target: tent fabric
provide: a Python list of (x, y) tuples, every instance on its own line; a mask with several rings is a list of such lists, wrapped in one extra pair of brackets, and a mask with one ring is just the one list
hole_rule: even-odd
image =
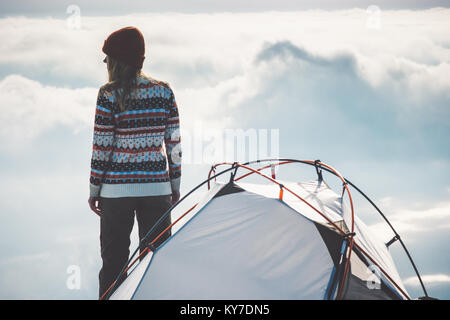
[(169, 241), (156, 251), (148, 272), (134, 295), (134, 299), (322, 299), (328, 283), (333, 264), (332, 260), (324, 243), (313, 222), (307, 219), (278, 200), (245, 191), (214, 198)]
[[(407, 292), (399, 275), (388, 249), (383, 241), (375, 234), (374, 234), (364, 222), (356, 216), (355, 219), (355, 231), (356, 235), (354, 239), (357, 244), (374, 259), (377, 264), (386, 271), (399, 287), (405, 292)], [(383, 273), (379, 273), (384, 282), (395, 291), (398, 291), (386, 277)], [(366, 258), (365, 258), (368, 264), (372, 264), (372, 262)]]
[[(150, 261), (150, 257), (152, 257), (154, 253), (150, 253), (146, 255), (146, 256), (130, 273), (127, 277), (118, 288), (114, 291), (109, 299), (112, 300), (127, 300), (131, 299), (145, 272)], [(214, 183), (208, 191), (203, 196), (200, 200), (195, 208), (187, 215), (186, 219), (188, 220), (194, 216), (225, 186), (219, 183)]]
[(340, 256), (340, 252), (342, 244), (343, 238), (341, 234), (340, 234), (330, 226), (321, 224), (319, 223), (315, 223), (316, 227), (321, 235), (329, 251), (331, 257), (335, 266), (339, 265)]
[[(314, 180), (305, 182), (291, 182), (278, 180), (278, 181), (304, 199), (320, 211), (333, 222), (342, 220), (343, 207), (342, 198), (338, 195), (323, 181)], [(288, 192), (284, 192), (283, 201), (295, 210), (311, 220), (321, 223), (327, 223), (327, 220), (313, 210), (306, 204), (302, 201)], [(237, 182), (236, 184), (248, 191), (252, 192), (271, 198), (278, 198), (279, 190), (279, 186), (276, 184), (257, 184)]]
[[(351, 214), (349, 209), (342, 200), (342, 197), (333, 191), (324, 181), (314, 180), (301, 183), (280, 181), (281, 183), (306, 200), (325, 215), (333, 222), (344, 220), (347, 226), (351, 224), (350, 220)], [(356, 235), (354, 239), (357, 244), (372, 257), (377, 264), (381, 266), (404, 292), (407, 292), (404, 286), (389, 252), (384, 242), (368, 228), (366, 224), (355, 214), (355, 231)], [(301, 214), (317, 222), (327, 224), (326, 220), (296, 197), (285, 191), (283, 201)], [(275, 184), (260, 184), (236, 183), (241, 187), (247, 190), (269, 197), (278, 197), (279, 186)], [(397, 291), (388, 279), (382, 274), (381, 275), (385, 283), (395, 291)], [(371, 264), (369, 260), (366, 261)]]
[[(147, 255), (109, 299), (324, 299), (337, 263), (342, 242), (336, 244), (341, 235), (336, 232), (324, 218), (297, 198), (285, 192), (282, 200), (278, 200), (279, 186), (275, 184), (260, 185), (238, 182), (231, 184), (215, 183), (188, 216), (187, 222), (151, 255)], [(341, 197), (322, 181), (309, 181), (300, 183), (279, 181), (309, 202), (333, 222), (342, 226), (348, 225), (349, 212)], [(367, 279), (361, 276), (361, 270), (368, 274), (367, 269), (371, 264), (364, 256), (352, 257), (352, 265), (344, 298), (357, 299), (374, 298), (378, 299), (402, 297), (390, 281), (382, 275), (382, 292), (368, 291), (363, 288)], [(404, 290), (402, 283), (389, 252), (383, 242), (373, 235), (362, 221), (355, 216), (355, 240), (389, 275)]]
[(385, 285), (385, 281), (381, 281), (379, 272), (375, 273), (373, 272), (375, 271), (371, 265), (366, 263), (361, 253), (359, 253), (357, 249), (354, 249), (351, 258), (351, 272), (347, 282), (346, 289), (342, 299), (347, 300), (399, 300), (400, 296), (396, 295), (394, 290)]
[(147, 268), (152, 258), (153, 254), (152, 252), (149, 252), (139, 263), (136, 267), (128, 276), (125, 280), (115, 292), (111, 295), (110, 300), (128, 300), (132, 299), (133, 295)]
[(348, 286), (342, 300), (399, 300), (399, 296), (394, 296), (390, 290), (386, 288), (385, 284), (379, 284), (383, 287), (378, 290), (372, 289), (368, 289), (366, 281), (359, 278), (353, 274), (351, 274), (348, 282)]
[[(398, 300), (399, 296), (391, 287), (386, 285), (385, 279), (381, 281), (381, 275), (367, 260), (357, 248), (353, 247), (353, 251), (351, 256), (350, 273), (345, 288), (344, 293), (342, 298), (348, 300), (362, 299), (367, 300)], [(315, 223), (325, 243), (334, 262), (335, 271), (338, 267), (341, 256), (340, 253), (344, 238), (331, 224), (325, 224)], [(349, 232), (343, 224), (338, 222), (338, 226), (346, 232)], [(333, 297), (337, 294), (335, 291)]]

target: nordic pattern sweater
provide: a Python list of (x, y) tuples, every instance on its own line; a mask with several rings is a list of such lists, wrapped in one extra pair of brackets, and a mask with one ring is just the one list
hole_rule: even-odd
[[(96, 105), (90, 180), (90, 196), (111, 198), (166, 195), (179, 190), (181, 175), (181, 151), (178, 110), (174, 95), (168, 84), (142, 75), (138, 79), (136, 89), (132, 91), (124, 103), (126, 110), (121, 112), (116, 97), (116, 92), (121, 89), (112, 83), (108, 83), (100, 88)], [(100, 193), (100, 185), (104, 169), (108, 164), (108, 168)], [(114, 145), (111, 162), (107, 163)]]

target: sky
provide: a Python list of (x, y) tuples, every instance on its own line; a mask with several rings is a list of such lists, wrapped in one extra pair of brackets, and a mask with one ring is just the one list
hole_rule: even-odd
[[(325, 1), (301, 2), (254, 1), (167, 1), (148, 5), (148, 1), (134, 1), (132, 5), (117, 1), (75, 2), (29, 1), (1, 1), (0, 6), (0, 185), (1, 194), (0, 209), (0, 299), (97, 299), (97, 273), (100, 267), (99, 221), (87, 205), (95, 105), (98, 89), (107, 79), (101, 49), (104, 39), (117, 28), (132, 25), (141, 29), (146, 40), (146, 57), (143, 70), (146, 74), (169, 83), (173, 89), (180, 111), (184, 157), (183, 162), (182, 195), (205, 178), (212, 163), (227, 160), (231, 154), (218, 151), (218, 142), (229, 129), (257, 133), (259, 141), (266, 141), (264, 133), (277, 142), (273, 149), (281, 158), (320, 159), (336, 168), (369, 195), (380, 207), (400, 233), (421, 272), (430, 295), (443, 299), (450, 299), (450, 185), (449, 180), (450, 158), (448, 137), (450, 132), (450, 10), (446, 1)], [(397, 243), (391, 246), (392, 254), (408, 291), (415, 298), (423, 294), (405, 255)], [(392, 236), (367, 203), (357, 198), (357, 212), (386, 242)], [(289, 169), (280, 169), (280, 177), (298, 181), (310, 178), (311, 170)], [(73, 269), (81, 273), (81, 285), (75, 288), (69, 284)]]

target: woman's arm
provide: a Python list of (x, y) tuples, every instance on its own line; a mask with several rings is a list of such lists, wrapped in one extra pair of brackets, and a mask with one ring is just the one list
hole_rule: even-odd
[(166, 111), (167, 117), (167, 121), (164, 139), (169, 167), (169, 178), (170, 178), (173, 196), (176, 199), (172, 199), (173, 202), (178, 201), (179, 197), (180, 184), (181, 180), (181, 161), (182, 157), (180, 128), (179, 115), (177, 104), (172, 89), (171, 92), (171, 96), (169, 100), (169, 105)]
[(113, 148), (114, 130), (115, 130), (114, 117), (112, 110), (112, 95), (102, 87), (99, 91), (97, 99), (93, 139), (91, 163), (90, 184), (90, 197), (96, 198), (100, 196), (100, 185), (103, 173), (109, 161), (110, 154)]

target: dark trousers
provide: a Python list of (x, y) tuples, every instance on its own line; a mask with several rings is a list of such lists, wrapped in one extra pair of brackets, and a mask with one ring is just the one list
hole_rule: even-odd
[[(100, 198), (101, 218), (100, 233), (101, 255), (103, 262), (99, 275), (99, 297), (101, 297), (116, 279), (129, 258), (130, 235), (133, 227), (135, 214), (138, 222), (139, 236), (140, 241), (162, 216), (171, 207), (171, 195), (166, 195), (162, 196), (131, 197), (113, 198)], [(146, 245), (154, 239), (171, 224), (170, 213), (167, 218), (162, 221), (144, 244), (140, 246), (140, 251), (144, 250)], [(156, 248), (172, 235), (169, 230), (155, 242), (154, 247)], [(126, 277), (125, 273), (119, 280), (120, 284)]]

